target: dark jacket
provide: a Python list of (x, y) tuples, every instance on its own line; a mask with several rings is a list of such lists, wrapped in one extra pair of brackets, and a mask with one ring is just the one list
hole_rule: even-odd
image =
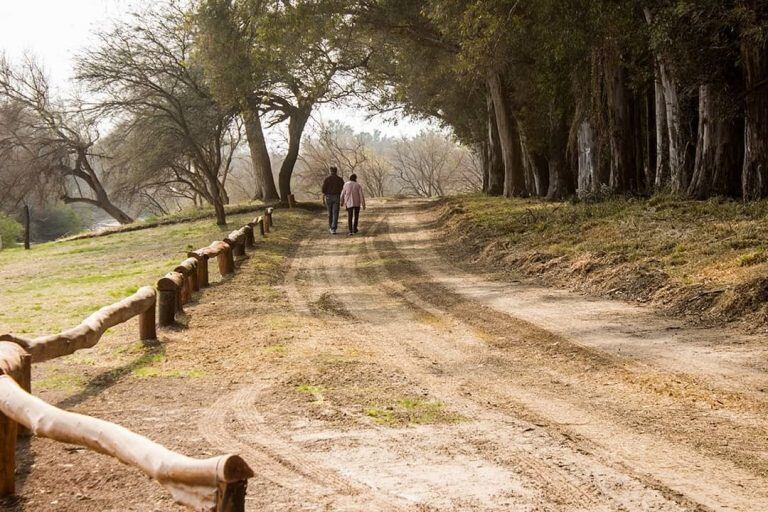
[(326, 195), (340, 195), (344, 184), (344, 180), (337, 175), (329, 175), (324, 181), (322, 187), (322, 193)]

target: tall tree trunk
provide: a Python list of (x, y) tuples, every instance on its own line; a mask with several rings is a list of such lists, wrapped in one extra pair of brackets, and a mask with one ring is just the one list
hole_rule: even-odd
[(263, 131), (263, 127), (259, 115), (258, 108), (248, 108), (243, 113), (244, 122), (249, 149), (256, 181), (254, 189), (256, 194), (255, 197), (262, 199), (265, 203), (279, 200), (279, 198), (272, 171), (271, 161), (265, 138)]
[(532, 149), (529, 145), (522, 124), (518, 123), (518, 127), (520, 135), (520, 141), (523, 159), (526, 189), (529, 195), (533, 195), (542, 197), (546, 195), (549, 184), (549, 172), (547, 159), (546, 155), (539, 151)]
[(598, 153), (594, 130), (591, 123), (588, 119), (584, 119), (579, 126), (577, 137), (578, 153), (578, 166), (577, 193), (579, 197), (585, 197), (592, 193), (599, 191), (598, 178), (597, 180), (598, 168), (598, 163), (597, 159)]
[(758, 43), (744, 36), (741, 45), (741, 53), (747, 94), (746, 95), (744, 145), (744, 162), (742, 172), (742, 195), (745, 200), (753, 200), (768, 196), (768, 92), (766, 88), (768, 77), (768, 41)]
[(655, 67), (654, 90), (655, 130), (656, 153), (655, 172), (653, 186), (655, 192), (659, 192), (668, 187), (670, 183), (669, 156), (669, 138), (667, 132), (666, 103), (664, 95), (664, 88), (662, 84), (660, 66), (657, 60)]
[(23, 210), (24, 224), (24, 249), (29, 251), (30, 247), (30, 242), (31, 220), (30, 209), (28, 205), (24, 204)]
[(288, 197), (291, 193), (291, 180), (293, 171), (299, 154), (301, 139), (303, 132), (311, 112), (311, 106), (300, 107), (291, 113), (289, 121), (289, 143), (287, 152), (279, 173), (279, 187), (281, 202), (287, 204)]
[(608, 116), (610, 153), (610, 163), (609, 188), (612, 193), (623, 193), (630, 191), (634, 166), (633, 142), (629, 94), (626, 86), (625, 71), (618, 55), (612, 55), (606, 58), (605, 80)]
[(218, 172), (214, 171), (213, 172), (207, 171), (205, 175), (208, 182), (208, 186), (210, 193), (210, 198), (208, 198), (214, 208), (217, 225), (223, 226), (227, 224), (226, 213), (223, 200), (222, 201), (221, 185), (218, 178)]
[(550, 124), (548, 138), (548, 168), (549, 172), (548, 187), (546, 198), (552, 200), (557, 200), (564, 199), (571, 195), (573, 190), (571, 170), (567, 158), (567, 143), (569, 130), (565, 115), (553, 112), (550, 116)]
[(488, 141), (487, 145), (488, 153), (488, 166), (489, 176), (487, 193), (492, 196), (501, 196), (504, 191), (504, 181), (505, 175), (504, 168), (504, 164), (499, 137), (498, 128), (492, 99), (489, 93), (487, 103), (488, 107)]
[(738, 180), (738, 170), (742, 165), (743, 142), (739, 123), (732, 119), (725, 119), (718, 111), (711, 85), (701, 85), (699, 91), (699, 116), (698, 135), (694, 171), (688, 190), (688, 195), (694, 198), (703, 199), (712, 196), (723, 196), (732, 195), (734, 191), (732, 184)]
[(490, 73), (488, 80), (488, 86), (494, 106), (505, 172), (504, 196), (508, 197), (525, 196), (526, 194), (524, 169), (521, 144), (517, 123), (510, 104), (506, 89), (499, 73)]
[(677, 194), (685, 193), (690, 179), (692, 164), (690, 154), (692, 143), (692, 136), (689, 129), (685, 106), (680, 98), (677, 85), (669, 65), (662, 63), (659, 66), (665, 104), (667, 125), (670, 177), (670, 191)]

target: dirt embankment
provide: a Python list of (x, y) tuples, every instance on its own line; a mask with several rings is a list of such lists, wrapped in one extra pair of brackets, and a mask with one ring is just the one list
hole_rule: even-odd
[(764, 251), (767, 243), (765, 205), (740, 205), (668, 200), (662, 201), (614, 201), (602, 206), (490, 198), (491, 204), (486, 212), (477, 197), (446, 199), (432, 205), (436, 225), (451, 242), (442, 249), (457, 263), (502, 274), (509, 278), (535, 278), (547, 285), (561, 287), (594, 295), (649, 305), (663, 313), (701, 325), (720, 326), (732, 324), (750, 333), (768, 332), (768, 254)]

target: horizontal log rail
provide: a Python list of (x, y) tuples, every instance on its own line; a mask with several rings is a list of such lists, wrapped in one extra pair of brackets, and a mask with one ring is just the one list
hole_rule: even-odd
[(139, 316), (140, 336), (142, 340), (156, 340), (155, 315), (156, 292), (154, 288), (145, 285), (132, 295), (118, 302), (102, 308), (88, 317), (79, 325), (73, 328), (57, 334), (44, 336), (30, 340), (10, 335), (3, 335), (0, 340), (11, 341), (20, 345), (32, 356), (32, 362), (37, 363), (72, 354), (78, 350), (90, 348), (96, 345), (106, 330), (114, 326), (124, 322), (135, 316)]
[[(241, 511), (247, 480), (254, 475), (249, 466), (238, 455), (226, 455), (205, 459), (193, 459), (172, 451), (119, 425), (95, 418), (58, 409), (22, 389), (11, 375), (3, 373), (0, 377), (0, 441), (3, 441), (2, 460), (4, 482), (0, 483), (4, 495), (14, 493), (15, 441), (17, 424), (26, 427), (36, 436), (48, 438), (59, 442), (81, 446), (115, 458), (125, 464), (139, 469), (167, 489), (178, 503), (199, 511)], [(0, 352), (12, 351), (7, 347), (3, 347)], [(13, 345), (7, 342), (0, 345)]]
[(102, 308), (89, 316), (78, 326), (57, 334), (28, 339), (9, 334), (0, 334), (0, 498), (15, 492), (15, 449), (17, 436), (29, 433), (61, 442), (79, 445), (113, 457), (128, 465), (139, 469), (168, 489), (177, 502), (199, 511), (234, 512), (243, 511), (247, 481), (254, 473), (238, 455), (227, 455), (205, 459), (193, 459), (172, 451), (118, 425), (98, 419), (61, 410), (31, 395), (31, 364), (65, 356), (96, 345), (107, 329), (138, 316), (140, 339), (156, 340), (156, 325), (164, 326), (174, 324), (176, 312), (183, 312), (183, 305), (191, 300), (193, 293), (209, 285), (208, 260), (215, 257), (222, 277), (235, 272), (235, 257), (246, 257), (246, 250), (256, 246), (255, 231), (257, 227), (262, 236), (269, 232), (272, 222), (273, 208), (267, 208), (262, 215), (243, 227), (230, 233), (224, 240), (212, 242), (209, 246), (188, 253), (188, 257), (157, 282), (157, 289), (146, 286), (121, 301)]

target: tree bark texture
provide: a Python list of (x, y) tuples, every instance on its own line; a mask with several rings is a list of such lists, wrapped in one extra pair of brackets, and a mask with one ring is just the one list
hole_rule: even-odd
[(488, 80), (488, 86), (493, 103), (505, 172), (504, 197), (521, 197), (526, 195), (524, 167), (520, 136), (516, 120), (510, 104), (506, 88), (502, 81), (502, 77), (497, 73), (490, 73)]
[(254, 172), (256, 180), (255, 189), (257, 196), (265, 202), (271, 202), (279, 200), (279, 196), (277, 191), (272, 172), (271, 160), (264, 135), (261, 121), (258, 110), (249, 108), (243, 114), (245, 128)]
[(744, 142), (744, 162), (742, 172), (742, 193), (745, 200), (764, 198), (768, 195), (768, 91), (765, 84), (768, 79), (768, 42), (757, 43), (745, 37), (741, 44), (741, 53), (747, 93), (746, 98)]
[(504, 164), (493, 102), (489, 93), (487, 102), (488, 106), (488, 141), (487, 145), (488, 155), (488, 187), (487, 194), (494, 196), (501, 196), (504, 192)]
[(311, 106), (300, 106), (291, 113), (289, 121), (289, 143), (287, 152), (279, 173), (279, 189), (281, 202), (287, 204), (288, 197), (291, 193), (291, 181), (294, 168), (299, 154), (302, 134), (311, 113)]

